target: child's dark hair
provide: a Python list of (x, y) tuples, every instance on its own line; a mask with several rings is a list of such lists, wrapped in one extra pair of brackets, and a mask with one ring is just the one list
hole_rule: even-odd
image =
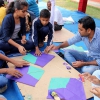
[(28, 3), (25, 1), (16, 0), (16, 1), (10, 3), (7, 9), (6, 14), (13, 13), (15, 12), (15, 9), (20, 10), (21, 10), (26, 6), (28, 6)]
[(50, 18), (50, 14), (49, 10), (45, 9), (43, 9), (42, 11), (41, 9), (40, 16), (40, 17), (45, 18)]
[(4, 1), (2, 0), (0, 0), (0, 7), (4, 6)]
[(96, 28), (95, 22), (93, 18), (89, 16), (86, 16), (82, 18), (78, 21), (80, 24), (83, 24), (83, 28), (85, 28), (87, 30), (89, 27), (90, 29), (95, 31), (95, 26)]

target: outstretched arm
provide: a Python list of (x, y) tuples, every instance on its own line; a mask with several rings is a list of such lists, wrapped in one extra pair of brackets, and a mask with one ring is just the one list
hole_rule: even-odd
[(53, 46), (52, 50), (56, 50), (62, 48), (70, 46), (69, 45), (67, 41), (64, 42), (58, 46)]
[(77, 61), (72, 63), (72, 66), (76, 68), (84, 66), (94, 65), (97, 66), (98, 65), (96, 61), (94, 61), (96, 60), (87, 62), (81, 61)]
[(29, 63), (25, 61), (17, 61), (12, 58), (8, 58), (8, 57), (0, 53), (0, 59), (2, 59), (3, 60), (11, 63), (18, 67), (22, 67), (28, 65), (29, 65)]
[(86, 80), (88, 80), (94, 84), (96, 85), (100, 85), (100, 81), (97, 77), (92, 75), (88, 73), (83, 73), (82, 75), (84, 76)]
[(14, 76), (18, 78), (22, 77), (22, 74), (17, 70), (13, 68), (4, 68), (0, 69), (0, 74), (8, 74)]

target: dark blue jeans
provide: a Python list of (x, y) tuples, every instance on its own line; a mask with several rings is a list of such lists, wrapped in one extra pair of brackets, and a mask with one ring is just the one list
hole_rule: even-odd
[[(0, 88), (1, 88), (7, 84), (8, 80), (5, 76), (6, 75), (0, 74)], [(0, 69), (1, 69), (4, 62), (3, 60), (0, 60)], [(4, 55), (5, 55), (3, 51), (0, 50), (0, 53)]]
[[(2, 40), (0, 40), (0, 50), (5, 51), (3, 52), (8, 52), (8, 51), (12, 53), (19, 52), (17, 48), (7, 42), (6, 42)], [(15, 39), (14, 41), (19, 44), (23, 46), (26, 50), (30, 50), (34, 49), (34, 44), (32, 40), (31, 39), (27, 40), (27, 43), (23, 45), (21, 42), (21, 39), (17, 38), (19, 39)]]
[(44, 26), (39, 30), (38, 31), (38, 39), (39, 43), (44, 41), (46, 36), (48, 35), (49, 31), (49, 27), (48, 26)]
[[(70, 65), (72, 65), (72, 62), (80, 61), (89, 62), (87, 61), (92, 61), (95, 59), (89, 56), (86, 56), (88, 55), (84, 52), (77, 51), (75, 50), (67, 49), (65, 52), (64, 57), (65, 55), (65, 58)], [(78, 71), (82, 73), (88, 72), (88, 73), (92, 74), (94, 71), (99, 69), (99, 66), (93, 65), (88, 65), (86, 66), (82, 66), (81, 68), (77, 68)]]
[[(2, 68), (2, 64), (3, 66), (4, 61), (0, 59), (0, 68)], [(4, 55), (6, 54), (4, 52), (0, 50), (0, 53)]]

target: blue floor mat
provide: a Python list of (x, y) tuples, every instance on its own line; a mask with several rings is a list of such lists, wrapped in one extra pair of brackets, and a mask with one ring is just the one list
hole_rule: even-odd
[[(75, 34), (77, 34), (78, 30), (78, 24), (77, 23), (75, 24), (64, 24), (64, 28), (65, 28), (71, 32)], [(66, 34), (67, 34), (67, 33), (66, 32)]]
[(14, 81), (10, 80), (8, 82), (8, 86), (7, 90), (3, 93), (1, 94), (4, 95), (7, 99), (8, 100), (24, 100), (23, 96), (21, 94), (19, 89), (17, 85)]
[[(56, 7), (62, 12), (62, 16), (65, 17), (69, 17), (70, 16), (74, 19), (75, 23), (78, 22), (79, 19), (87, 15), (87, 14), (84, 13), (79, 11), (71, 11), (61, 7), (57, 6)], [(40, 11), (45, 8), (47, 9), (47, 5), (44, 1), (43, 3), (42, 0), (40, 0), (41, 2), (40, 1), (38, 5), (39, 7), (39, 11)], [(100, 27), (100, 19), (94, 18), (93, 19), (95, 20), (97, 28), (98, 27)]]

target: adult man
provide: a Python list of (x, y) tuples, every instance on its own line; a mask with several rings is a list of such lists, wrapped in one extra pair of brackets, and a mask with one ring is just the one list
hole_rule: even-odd
[(96, 28), (94, 20), (89, 16), (86, 16), (82, 18), (77, 22), (79, 22), (78, 27), (79, 31), (78, 34), (77, 34), (72, 38), (58, 46), (55, 46), (51, 49), (58, 49), (66, 47), (76, 43), (76, 42), (83, 41), (86, 45), (88, 49), (89, 53), (87, 55), (85, 52), (81, 52), (74, 50), (66, 50), (64, 55), (69, 64), (71, 64), (74, 68), (79, 69), (80, 69), (81, 72), (87, 72), (91, 74), (96, 70), (100, 68), (100, 29), (98, 28)]
[[(63, 24), (63, 20), (61, 12), (56, 8), (54, 10), (54, 30), (57, 31), (62, 29)], [(50, 12), (51, 12), (51, 1), (48, 1), (47, 3), (47, 7)]]

